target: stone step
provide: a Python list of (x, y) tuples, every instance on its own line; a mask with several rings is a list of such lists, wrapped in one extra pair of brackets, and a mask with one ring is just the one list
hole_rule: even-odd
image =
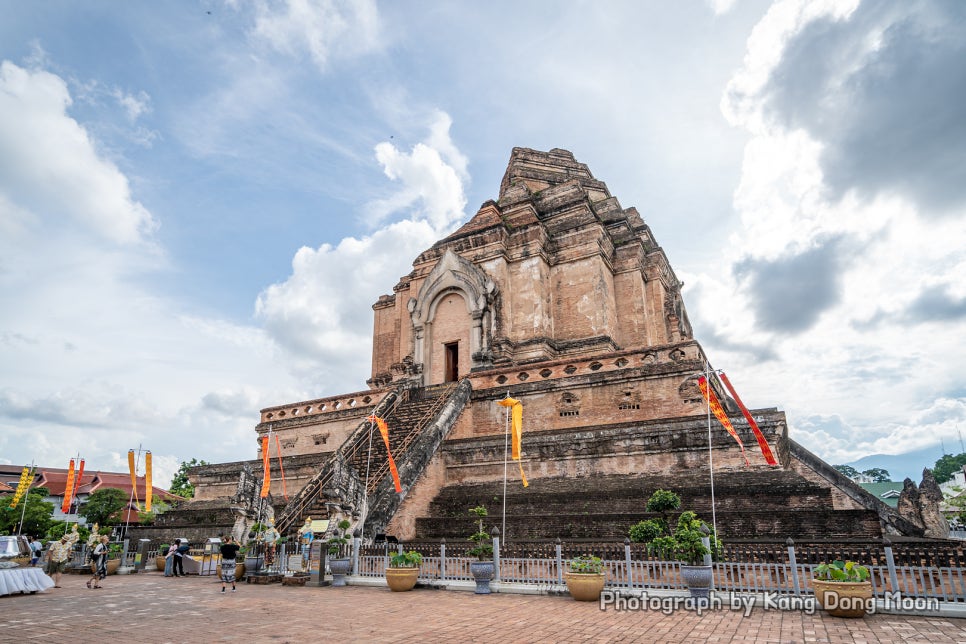
[[(834, 510), (822, 508), (813, 510), (781, 510), (729, 512), (721, 511), (716, 513), (718, 533), (722, 540), (752, 540), (757, 538), (832, 539), (877, 539), (881, 532), (878, 516), (875, 512), (866, 510)], [(600, 513), (596, 514), (508, 514), (506, 518), (506, 534), (502, 539), (594, 539), (623, 541), (632, 525), (642, 520), (656, 516), (648, 513)], [(416, 538), (463, 541), (476, 530), (476, 523), (470, 516), (463, 518), (446, 517), (420, 518), (416, 520)], [(485, 528), (490, 531), (495, 527), (502, 529), (503, 516), (492, 512), (484, 521)], [(710, 524), (711, 516), (700, 517)]]

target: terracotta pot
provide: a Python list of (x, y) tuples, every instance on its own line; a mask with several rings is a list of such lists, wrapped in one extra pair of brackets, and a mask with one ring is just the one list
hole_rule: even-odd
[(156, 556), (156, 566), (157, 570), (163, 572), (165, 568), (166, 557), (162, 556)]
[(859, 582), (837, 582), (818, 580), (813, 579), (812, 582), (817, 604), (828, 612), (831, 616), (854, 618), (863, 617), (866, 613), (867, 609), (872, 607), (872, 588), (871, 581)]
[(605, 575), (602, 573), (580, 573), (568, 572), (563, 574), (569, 593), (576, 601), (598, 601), (605, 583)]
[(414, 587), (417, 581), (419, 571), (417, 567), (403, 567), (399, 568), (387, 567), (385, 573), (387, 583), (390, 589), (395, 592), (409, 591)]

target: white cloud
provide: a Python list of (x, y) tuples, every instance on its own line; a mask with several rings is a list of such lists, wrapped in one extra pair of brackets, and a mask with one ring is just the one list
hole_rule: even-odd
[[(0, 65), (0, 148), (4, 151), (0, 159), (0, 205), (43, 213), (46, 217), (57, 218), (65, 216), (104, 237), (120, 244), (135, 244), (144, 242), (157, 226), (150, 212), (132, 197), (127, 179), (114, 164), (99, 156), (95, 144), (81, 126), (66, 113), (71, 101), (66, 85), (60, 77), (45, 71), (25, 69), (5, 60)], [(6, 209), (0, 212), (0, 220), (8, 224), (18, 215)]]
[(367, 210), (376, 222), (395, 216), (410, 216), (407, 220), (397, 221), (361, 238), (347, 237), (334, 246), (326, 243), (317, 249), (301, 247), (293, 259), (291, 276), (284, 282), (270, 286), (258, 296), (256, 314), (274, 339), (288, 349), (300, 372), (310, 374), (331, 386), (346, 386), (346, 374), (355, 375), (348, 381), (361, 383), (369, 376), (372, 326), (371, 304), (403, 275), (414, 258), (464, 219), (465, 198), (461, 179), (465, 174), (466, 160), (448, 137), (449, 116), (440, 112), (435, 117), (428, 142), (416, 144), (408, 154), (386, 142), (376, 145), (375, 153), (387, 177), (403, 185), (391, 196), (368, 205)]
[(159, 469), (155, 480), (166, 486), (179, 461), (199, 457), (212, 461), (238, 460), (239, 454), (256, 455), (251, 433), (261, 407), (307, 395), (285, 368), (275, 343), (260, 329), (190, 311), (184, 302), (157, 293), (149, 283), (168, 267), (165, 252), (149, 235), (156, 221), (135, 199), (125, 175), (101, 155), (97, 141), (82, 124), (66, 114), (72, 100), (64, 79), (47, 71), (24, 69), (5, 61), (0, 68), (0, 287), (6, 306), (0, 307), (0, 447), (4, 463), (14, 454), (29, 454), (37, 463), (62, 467), (79, 449), (92, 469), (126, 469), (126, 451), (141, 444), (154, 452)]
[(379, 17), (375, 2), (371, 0), (328, 0), (324, 2), (311, 2), (307, 0), (284, 0), (284, 2), (269, 2), (259, 1), (256, 6), (256, 17), (253, 35), (278, 51), (291, 56), (297, 56), (306, 51), (319, 70), (326, 70), (332, 58), (339, 57), (345, 58), (367, 53), (379, 49)]
[[(692, 318), (712, 326), (714, 360), (748, 385), (749, 399), (785, 406), (793, 437), (832, 462), (850, 461), (869, 453), (895, 454), (919, 449), (956, 436), (956, 424), (966, 404), (957, 367), (966, 359), (966, 347), (958, 340), (966, 330), (960, 275), (966, 264), (966, 213), (938, 219), (930, 216), (930, 200), (918, 200), (916, 190), (828, 191), (829, 147), (841, 145), (838, 128), (829, 124), (837, 118), (862, 119), (862, 114), (841, 117), (855, 87), (866, 87), (883, 78), (875, 65), (839, 64), (844, 51), (874, 52), (882, 45), (883, 21), (904, 19), (903, 11), (859, 11), (856, 3), (813, 3), (778, 1), (752, 32), (743, 68), (736, 73), (721, 104), (727, 118), (754, 136), (746, 146), (741, 181), (733, 202), (742, 226), (731, 236), (718, 273), (690, 276)], [(807, 122), (790, 115), (802, 105), (801, 101), (775, 99), (776, 94), (798, 86), (812, 87), (807, 69), (826, 75)], [(808, 306), (805, 330), (795, 324), (763, 326), (765, 312)], [(821, 301), (781, 301), (822, 277), (832, 279)], [(815, 251), (825, 264), (793, 274), (781, 271), (795, 265), (793, 260)], [(945, 143), (942, 136), (923, 138), (922, 147), (941, 157), (944, 147), (958, 145), (954, 130)], [(895, 133), (887, 120), (871, 120), (882, 127), (870, 136), (889, 140)], [(890, 87), (895, 104), (906, 100), (901, 77)], [(796, 55), (805, 66), (789, 78), (786, 67)], [(824, 46), (832, 24), (842, 47)], [(755, 279), (738, 279), (737, 268), (756, 270)], [(762, 343), (778, 358), (760, 361)], [(914, 308), (930, 305), (929, 313)], [(821, 122), (822, 127), (798, 127)], [(819, 20), (826, 28), (812, 29)]]

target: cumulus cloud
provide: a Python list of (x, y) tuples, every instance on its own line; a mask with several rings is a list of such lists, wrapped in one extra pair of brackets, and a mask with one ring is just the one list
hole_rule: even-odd
[(260, 294), (256, 303), (256, 314), (272, 337), (290, 352), (293, 364), (316, 381), (344, 387), (347, 373), (356, 377), (349, 380), (361, 383), (368, 377), (371, 355), (372, 303), (407, 272), (413, 259), (464, 219), (465, 196), (461, 177), (465, 176), (466, 160), (448, 137), (449, 116), (438, 112), (426, 142), (417, 143), (409, 154), (386, 142), (376, 145), (375, 154), (387, 177), (401, 184), (393, 195), (369, 204), (365, 210), (375, 223), (390, 218), (406, 217), (360, 238), (347, 237), (336, 245), (325, 244), (316, 249), (302, 247), (292, 261), (292, 275), (282, 283), (272, 285)]
[(67, 114), (71, 99), (65, 82), (59, 77), (46, 71), (25, 69), (5, 60), (0, 65), (0, 148), (5, 151), (0, 157), (0, 218), (5, 227), (25, 223), (24, 210), (54, 218), (66, 217), (72, 222), (118, 244), (135, 244), (145, 242), (156, 227), (156, 221), (145, 207), (132, 197), (128, 180), (113, 163), (101, 157), (86, 130)]
[(779, 32), (786, 37), (778, 49), (781, 59), (762, 61), (759, 83), (734, 81), (729, 89), (729, 104), (736, 112), (754, 112), (766, 123), (788, 130), (802, 130), (822, 144), (820, 159), (826, 189), (833, 200), (851, 191), (868, 200), (882, 194), (901, 194), (920, 205), (924, 214), (949, 215), (966, 203), (966, 185), (960, 169), (966, 165), (966, 123), (960, 107), (966, 100), (966, 6), (958, 2), (863, 2), (849, 12), (845, 2), (818, 15), (810, 12), (813, 3), (781, 2), (762, 24), (776, 37), (778, 16), (798, 16), (797, 30)]
[[(278, 358), (278, 348), (263, 330), (190, 312), (185, 303), (154, 291), (151, 280), (168, 267), (164, 252), (152, 237), (155, 219), (135, 198), (126, 176), (102, 154), (100, 144), (87, 126), (67, 114), (72, 102), (68, 82), (54, 73), (4, 62), (0, 66), (0, 210), (0, 287), (5, 305), (0, 310), (0, 419), (0, 463), (27, 453), (39, 463), (62, 465), (81, 448), (90, 468), (110, 469), (114, 453), (123, 455), (120, 471), (126, 471), (126, 450), (142, 444), (154, 452), (160, 485), (166, 485), (179, 462), (201, 454), (208, 460), (236, 460), (239, 453), (255, 455), (250, 435), (261, 407), (305, 395)], [(101, 116), (92, 102), (93, 120)]]
[(740, 283), (745, 283), (754, 295), (753, 305), (758, 323), (765, 330), (796, 333), (809, 329), (822, 313), (838, 304), (841, 296), (840, 276), (841, 272), (837, 239), (795, 255), (787, 255), (774, 260), (747, 258), (735, 264), (733, 270)]
[(337, 0), (321, 3), (311, 2), (307, 0), (285, 0), (281, 2), (271, 1), (259, 1), (256, 5), (256, 19), (252, 32), (254, 37), (280, 52), (293, 56), (307, 52), (319, 70), (326, 70), (332, 58), (354, 56), (377, 50), (380, 45), (380, 29), (378, 12), (374, 0)]
[[(690, 278), (699, 300), (690, 304), (712, 329), (706, 337), (719, 365), (728, 364), (738, 379), (753, 373), (748, 398), (781, 404), (788, 414), (791, 436), (833, 462), (845, 462), (870, 453), (898, 454), (957, 437), (956, 423), (966, 403), (963, 391), (940, 384), (958, 382), (957, 365), (966, 360), (966, 348), (956, 339), (966, 332), (966, 295), (958, 277), (966, 268), (966, 183), (954, 176), (966, 163), (966, 121), (949, 105), (962, 103), (966, 57), (962, 55), (965, 8), (957, 3), (810, 2), (787, 0), (776, 2), (752, 32), (742, 69), (734, 75), (721, 102), (724, 116), (750, 135), (734, 200), (741, 224), (731, 235), (723, 270)], [(764, 362), (753, 346), (771, 347), (778, 359)]]

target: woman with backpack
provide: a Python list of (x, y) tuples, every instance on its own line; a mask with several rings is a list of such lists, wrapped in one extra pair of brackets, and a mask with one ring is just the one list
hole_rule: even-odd
[(91, 578), (87, 583), (87, 588), (99, 589), (103, 587), (98, 582), (104, 579), (107, 575), (107, 564), (109, 535), (102, 535), (99, 542), (91, 552), (90, 559), (93, 570), (93, 574)]
[(173, 555), (173, 573), (175, 577), (185, 576), (183, 565), (183, 556), (190, 550), (187, 541), (183, 542), (179, 539), (175, 539), (175, 544), (177, 547)]

